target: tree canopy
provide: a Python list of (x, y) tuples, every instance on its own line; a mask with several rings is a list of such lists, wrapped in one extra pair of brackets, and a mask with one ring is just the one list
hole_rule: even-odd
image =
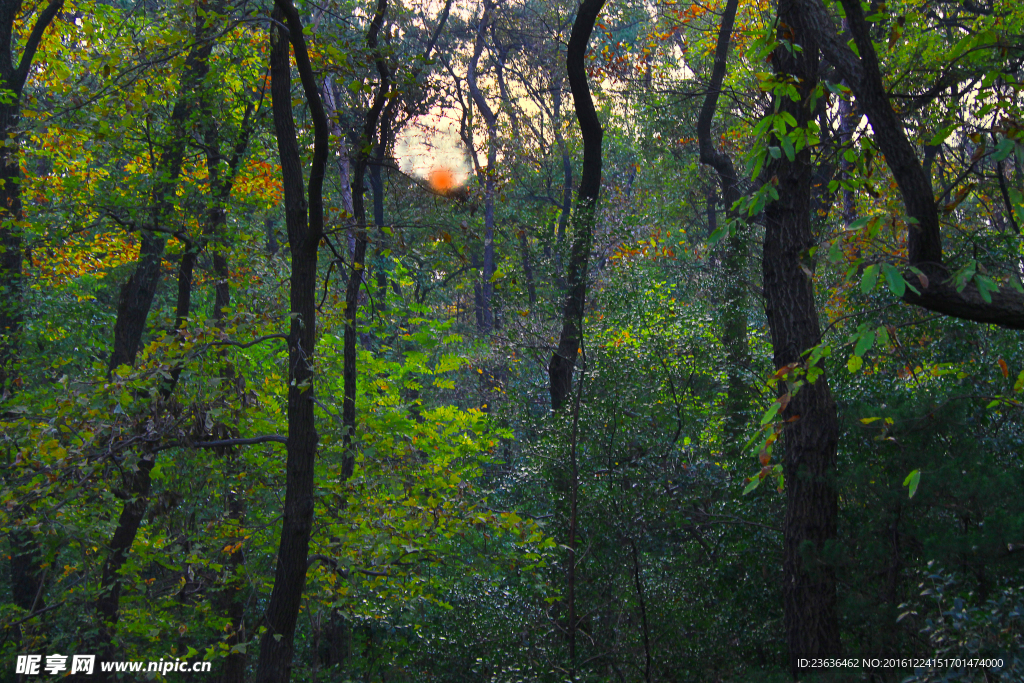
[(610, 681), (1021, 681), (1024, 673), (1024, 7), (1009, 0), (716, 0), (707, 4), (673, 0), (0, 0), (0, 646), (4, 680), (152, 680), (421, 682)]

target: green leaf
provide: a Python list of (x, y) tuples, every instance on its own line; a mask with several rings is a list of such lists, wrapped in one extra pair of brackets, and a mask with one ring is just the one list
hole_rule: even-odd
[(832, 243), (829, 248), (828, 255), (828, 259), (831, 263), (836, 264), (842, 260), (843, 256), (841, 242), (841, 238), (837, 237)]
[(998, 292), (999, 286), (989, 277), (982, 275), (976, 275), (974, 279), (978, 289), (979, 294), (986, 303), (991, 303), (991, 292)]
[(958, 122), (954, 122), (940, 129), (927, 144), (934, 146), (940, 145), (947, 139), (954, 129), (955, 129), (960, 125)]
[(754, 476), (750, 481), (744, 489), (742, 493), (743, 495), (747, 495), (752, 492), (759, 487), (762, 479), (758, 476)]
[(859, 356), (854, 355), (849, 358), (847, 365), (848, 370), (851, 374), (856, 372), (862, 367), (863, 363), (863, 359)]
[(854, 356), (862, 356), (874, 345), (876, 334), (875, 330), (870, 330), (860, 336), (855, 347)]
[(898, 297), (903, 297), (907, 284), (902, 275), (896, 267), (888, 263), (883, 263), (882, 268), (890, 290)]
[(957, 273), (955, 279), (957, 292), (961, 292), (966, 288), (967, 283), (971, 281), (975, 274), (977, 265), (976, 261), (972, 261)]
[(920, 481), (921, 475), (919, 469), (915, 469), (906, 477), (902, 485), (909, 488), (909, 498), (913, 498), (917, 491)]
[(769, 408), (761, 419), (760, 423), (762, 426), (766, 425), (772, 421), (778, 412), (778, 411), (781, 406), (780, 402), (776, 400)]
[(716, 228), (711, 234), (708, 238), (708, 245), (714, 245), (724, 237), (727, 232), (727, 226), (723, 225)]
[(993, 159), (998, 162), (1006, 159), (1013, 150), (1015, 146), (1015, 144), (1013, 140), (1009, 138), (1003, 138), (996, 147), (993, 153)]
[(781, 146), (786, 155), (787, 159), (791, 162), (795, 160), (795, 150), (793, 144), (791, 140), (788, 136), (783, 136), (780, 140)]
[(861, 290), (863, 294), (867, 295), (874, 289), (876, 285), (879, 267), (876, 263), (865, 268), (861, 280)]

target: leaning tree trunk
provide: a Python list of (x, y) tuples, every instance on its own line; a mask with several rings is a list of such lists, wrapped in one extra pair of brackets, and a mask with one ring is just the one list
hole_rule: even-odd
[(134, 271), (121, 289), (114, 329), (114, 346), (108, 365), (110, 372), (123, 364), (134, 364), (161, 276), (161, 266), (166, 240), (165, 233), (174, 213), (175, 194), (189, 138), (188, 122), (196, 110), (204, 106), (202, 99), (209, 90), (202, 85), (209, 71), (209, 60), (214, 44), (213, 36), (215, 28), (199, 16), (194, 29), (194, 42), (186, 58), (180, 84), (179, 96), (169, 118), (167, 142), (157, 164), (155, 175), (156, 180), (152, 195), (152, 224), (143, 227), (139, 256)]
[[(314, 410), (314, 374), (313, 361), (316, 336), (316, 287), (318, 248), (323, 235), (323, 186), (328, 151), (329, 127), (306, 46), (301, 18), (290, 0), (277, 0), (273, 14), (275, 22), (271, 29), (271, 87), (273, 115), (282, 171), (286, 221), (291, 254), (289, 360), (289, 378), (287, 411), (288, 429), (285, 498), (281, 535), (272, 593), (264, 615), (265, 632), (262, 638), (255, 680), (259, 683), (287, 683), (291, 673), (296, 625), (306, 578), (308, 551), (314, 513), (314, 465), (318, 439)], [(314, 127), (314, 140), (307, 199), (304, 192), (302, 161), (292, 109), (289, 43), (294, 50), (295, 59)]]
[(951, 268), (944, 263), (941, 226), (928, 166), (922, 163), (885, 86), (873, 41), (871, 26), (858, 0), (840, 0), (857, 52), (852, 50), (846, 37), (838, 35), (832, 20), (821, 0), (794, 0), (799, 14), (819, 42), (823, 54), (853, 91), (858, 108), (869, 120), (875, 144), (884, 155), (886, 163), (901, 193), (908, 218), (914, 219), (907, 232), (907, 253), (909, 265), (922, 273), (924, 278), (911, 278), (921, 284), (917, 292), (907, 287), (903, 296), (904, 301), (944, 315), (1016, 329), (1024, 329), (1024, 297), (1007, 283), (988, 293), (981, 292), (974, 280), (958, 289), (951, 275)]
[[(791, 399), (781, 415), (786, 422), (783, 460), (787, 502), (784, 526), (783, 596), (786, 634), (792, 671), (797, 674), (797, 659), (836, 655), (840, 651), (835, 570), (828, 556), (837, 534), (838, 499), (835, 467), (838, 432), (837, 410), (824, 375), (803, 386)], [(821, 336), (812, 280), (801, 257), (813, 244), (811, 225), (811, 192), (813, 169), (810, 151), (804, 148), (791, 161), (785, 156), (767, 166), (761, 179), (776, 185), (779, 198), (765, 208), (766, 228), (762, 268), (766, 307), (777, 370), (803, 362), (803, 353), (818, 344)], [(798, 53), (779, 47), (772, 56), (777, 75), (796, 79), (801, 97), (796, 103), (786, 94), (776, 95), (779, 111), (791, 114), (802, 128), (815, 117), (809, 103), (817, 82), (819, 48), (790, 0), (779, 0), (780, 36), (802, 47)]]
[(563, 306), (562, 323), (559, 344), (549, 363), (548, 369), (552, 409), (557, 411), (563, 406), (571, 392), (573, 372), (582, 340), (582, 324), (586, 300), (587, 272), (596, 219), (597, 202), (601, 184), (601, 155), (603, 132), (591, 95), (585, 68), (585, 57), (590, 35), (605, 0), (584, 0), (580, 5), (569, 40), (566, 61), (568, 77), (584, 145), (583, 170), (572, 220), (573, 238), (567, 271), (567, 289)]

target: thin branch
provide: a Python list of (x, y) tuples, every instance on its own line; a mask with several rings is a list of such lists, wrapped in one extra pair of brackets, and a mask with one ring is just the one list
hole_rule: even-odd
[(194, 442), (187, 444), (173, 444), (180, 446), (186, 445), (201, 448), (229, 447), (231, 446), (252, 445), (270, 442), (288, 444), (288, 438), (280, 435), (263, 435), (258, 437), (226, 439), (200, 442)]

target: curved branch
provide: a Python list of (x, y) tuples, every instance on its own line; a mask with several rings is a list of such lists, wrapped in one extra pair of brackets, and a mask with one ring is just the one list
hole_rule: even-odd
[(64, 4), (64, 0), (52, 0), (38, 17), (24, 49), (19, 65), (13, 75), (12, 89), (19, 97), (23, 89), (36, 51), (44, 33)]
[(730, 190), (738, 185), (735, 169), (731, 159), (727, 154), (715, 148), (711, 135), (711, 127), (726, 72), (728, 51), (739, 0), (728, 0), (724, 10), (718, 35), (712, 72), (707, 93), (698, 116), (697, 129), (700, 162), (711, 166), (719, 176), (728, 209), (732, 203), (729, 198)]

